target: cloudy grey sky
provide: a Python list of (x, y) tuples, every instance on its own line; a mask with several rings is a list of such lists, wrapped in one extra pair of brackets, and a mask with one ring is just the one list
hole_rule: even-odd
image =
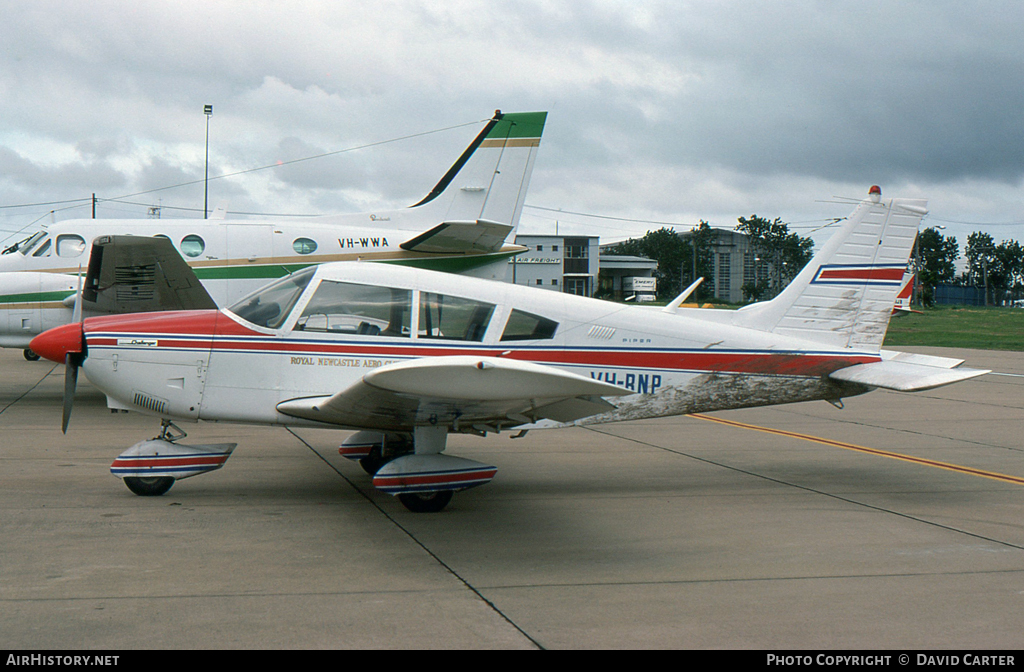
[[(494, 111), (550, 111), (520, 230), (581, 232), (618, 240), (670, 222), (687, 228), (701, 219), (731, 229), (740, 215), (780, 217), (803, 235), (851, 209), (842, 199), (861, 198), (871, 184), (881, 184), (885, 196), (927, 197), (930, 203), (929, 225), (942, 225), (963, 244), (971, 230), (987, 230), (996, 240), (1024, 238), (1024, 99), (1024, 2), (759, 1), (461, 0), (402, 2), (176, 0), (172, 2), (4, 0), (0, 41), (0, 239), (56, 209), (55, 219), (89, 216), (89, 208), (60, 205), (12, 206), (87, 198), (114, 198), (203, 179), (206, 103), (215, 105), (210, 124), (211, 177), (395, 139), (305, 162), (212, 181), (210, 205), (227, 199), (231, 211), (270, 213), (352, 212), (410, 205), (425, 194)], [(128, 197), (136, 205), (101, 202), (99, 217), (146, 216), (146, 203), (165, 206), (164, 217), (202, 217), (202, 183)]]

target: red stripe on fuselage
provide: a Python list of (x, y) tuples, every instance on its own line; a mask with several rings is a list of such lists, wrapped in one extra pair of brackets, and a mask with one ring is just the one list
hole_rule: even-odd
[(747, 352), (703, 350), (687, 351), (558, 348), (512, 350), (505, 347), (465, 347), (443, 345), (419, 345), (416, 340), (376, 345), (324, 342), (277, 338), (249, 329), (217, 311), (172, 311), (165, 313), (97, 317), (86, 320), (88, 343), (94, 346), (116, 346), (119, 335), (157, 340), (155, 349), (212, 349), (216, 352), (330, 356), (372, 356), (380, 358), (414, 358), (461, 355), (497, 357), (506, 352), (505, 358), (555, 365), (734, 373), (810, 376), (825, 375), (851, 365), (879, 361), (879, 356), (839, 353)]

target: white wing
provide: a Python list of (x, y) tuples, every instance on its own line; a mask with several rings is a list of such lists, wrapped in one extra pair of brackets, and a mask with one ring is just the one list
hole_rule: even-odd
[(603, 397), (629, 394), (623, 388), (544, 365), (492, 357), (452, 356), (418, 359), (389, 365), (374, 370), (346, 389), (333, 395), (299, 398), (282, 402), (276, 407), (282, 414), (348, 427), (411, 431), (416, 425), (450, 425), (454, 431), (470, 428), (492, 431), (545, 419), (566, 422), (614, 409)]

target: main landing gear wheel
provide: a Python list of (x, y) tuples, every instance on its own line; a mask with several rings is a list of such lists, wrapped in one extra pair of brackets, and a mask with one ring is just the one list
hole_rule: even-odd
[(453, 492), (449, 490), (447, 491), (440, 491), (416, 493), (407, 493), (399, 494), (398, 497), (402, 504), (410, 511), (416, 513), (433, 513), (438, 512), (445, 508), (452, 498)]
[(374, 476), (389, 460), (383, 456), (379, 447), (374, 447), (366, 457), (360, 459), (359, 463), (363, 470), (370, 476)]
[(39, 355), (29, 348), (25, 348), (23, 351), (23, 355), (26, 360), (31, 361), (37, 361), (40, 359), (40, 355)]
[(131, 477), (125, 476), (123, 480), (126, 486), (135, 494), (141, 496), (159, 496), (164, 494), (173, 486), (175, 479), (171, 477)]

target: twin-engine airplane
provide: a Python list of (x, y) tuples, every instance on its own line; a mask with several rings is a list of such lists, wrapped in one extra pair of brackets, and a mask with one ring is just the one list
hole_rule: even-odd
[[(217, 306), (227, 306), (272, 280), (317, 263), (352, 260), (389, 262), (505, 280), (509, 257), (526, 249), (506, 241), (518, 224), (546, 117), (546, 112), (504, 114), (498, 111), (426, 197), (406, 210), (319, 217), (300, 221), (255, 221), (215, 219), (143, 219), (67, 220), (49, 226), (5, 249), (0, 257), (0, 347), (27, 348), (33, 336), (71, 320), (79, 268), (90, 258), (92, 241), (98, 237), (117, 235), (158, 235), (168, 239), (200, 279)], [(159, 310), (148, 295), (121, 296), (114, 306), (82, 305), (86, 314)]]
[(175, 480), (220, 467), (236, 445), (188, 446), (177, 442), (183, 435), (170, 420), (196, 420), (360, 430), (342, 443), (341, 454), (360, 461), (380, 490), (396, 495), (412, 511), (439, 511), (455, 491), (489, 482), (497, 467), (445, 454), (446, 436), (630, 420), (812, 400), (839, 401), (878, 387), (907, 391), (923, 390), (974, 377), (987, 371), (956, 368), (961, 360), (885, 351), (880, 348), (926, 203), (920, 200), (882, 200), (876, 196), (864, 201), (782, 294), (772, 300), (735, 311), (633, 306), (419, 269), (341, 262), (304, 269), (273, 283), (225, 309), (94, 317), (46, 332), (33, 340), (30, 347), (52, 361), (66, 362), (65, 428), (78, 367), (107, 395), (110, 408), (140, 411), (163, 419), (160, 437), (137, 444), (115, 459), (111, 470), (138, 494), (163, 494)]

